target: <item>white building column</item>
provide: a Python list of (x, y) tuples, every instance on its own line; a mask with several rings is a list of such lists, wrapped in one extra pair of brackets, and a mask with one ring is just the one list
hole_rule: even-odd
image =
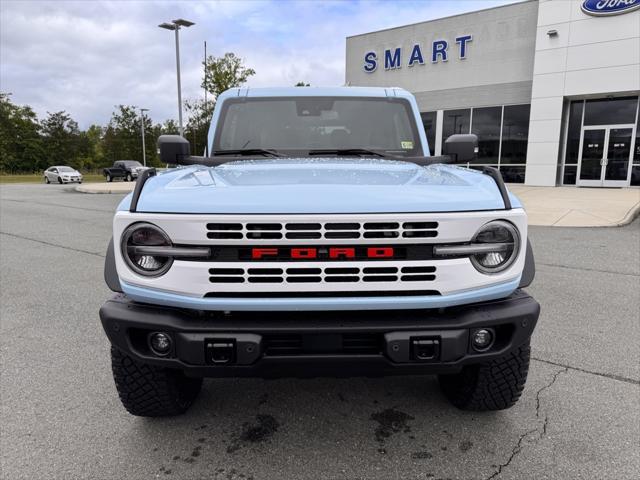
[[(562, 113), (565, 85), (565, 75), (571, 15), (573, 3), (566, 1), (543, 1), (539, 3), (531, 108), (525, 178), (525, 184), (539, 186), (555, 186), (557, 168), (561, 146)], [(549, 36), (549, 30), (555, 30), (558, 34)]]
[(443, 119), (443, 110), (437, 110), (436, 115), (436, 121), (435, 142), (434, 149), (431, 155), (441, 155), (442, 149), (442, 141)]

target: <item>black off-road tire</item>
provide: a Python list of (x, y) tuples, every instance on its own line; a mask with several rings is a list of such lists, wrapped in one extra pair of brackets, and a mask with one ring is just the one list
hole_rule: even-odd
[(525, 385), (529, 368), (530, 354), (530, 344), (528, 340), (526, 343), (503, 357), (483, 363), (463, 367), (461, 373), (450, 375), (440, 375), (439, 380), (441, 388), (444, 394), (453, 405), (463, 410), (482, 411), (500, 410), (508, 408), (514, 405), (520, 397)]
[(112, 178), (110, 174), (106, 174), (105, 176), (106, 182), (112, 182)]
[(115, 384), (121, 401), (126, 410), (133, 415), (148, 417), (172, 416), (184, 413), (192, 404), (200, 391), (202, 383), (202, 378), (191, 378), (184, 375), (182, 371), (150, 365), (139, 362), (115, 347), (111, 347), (112, 368)]
[(128, 173), (126, 176), (126, 180), (127, 182), (131, 182), (133, 179), (132, 175), (130, 174), (132, 173)]

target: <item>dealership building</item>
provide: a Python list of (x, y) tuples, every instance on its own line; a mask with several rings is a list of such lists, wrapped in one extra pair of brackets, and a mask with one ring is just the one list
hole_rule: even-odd
[(441, 155), (444, 140), (453, 133), (476, 133), (479, 138), (479, 157), (475, 164), (499, 167), (506, 181), (541, 186), (640, 187), (639, 95), (640, 91), (640, 0), (534, 0), (348, 37), (346, 41), (346, 84), (356, 86), (401, 87), (413, 93), (417, 99), (432, 154)]

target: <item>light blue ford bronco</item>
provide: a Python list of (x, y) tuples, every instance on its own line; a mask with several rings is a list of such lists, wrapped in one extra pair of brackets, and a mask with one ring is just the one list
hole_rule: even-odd
[(518, 199), (507, 190), (497, 169), (463, 169), (477, 157), (478, 141), (474, 135), (453, 135), (443, 143), (444, 156), (431, 156), (414, 96), (399, 88), (338, 88), (309, 88), (231, 89), (218, 97), (209, 133), (207, 155), (191, 156), (188, 140), (178, 136), (161, 136), (157, 142), (162, 162), (179, 166), (159, 174), (152, 168), (141, 173), (133, 192), (122, 201), (116, 212), (105, 265), (105, 280), (115, 295), (100, 308), (101, 322), (111, 343), (112, 368), (120, 400), (131, 414), (145, 416), (175, 415), (186, 411), (198, 395), (204, 377), (361, 376), (409, 374), (437, 374), (445, 396), (459, 409), (494, 410), (511, 407), (522, 393), (528, 372), (531, 337), (539, 315), (539, 304), (521, 289), (532, 282), (536, 268), (527, 235), (527, 216)]

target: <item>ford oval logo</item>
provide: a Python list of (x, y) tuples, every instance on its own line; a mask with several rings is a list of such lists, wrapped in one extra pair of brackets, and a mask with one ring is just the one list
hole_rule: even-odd
[(583, 12), (590, 15), (599, 16), (614, 15), (626, 13), (640, 8), (640, 0), (584, 0), (581, 7)]

